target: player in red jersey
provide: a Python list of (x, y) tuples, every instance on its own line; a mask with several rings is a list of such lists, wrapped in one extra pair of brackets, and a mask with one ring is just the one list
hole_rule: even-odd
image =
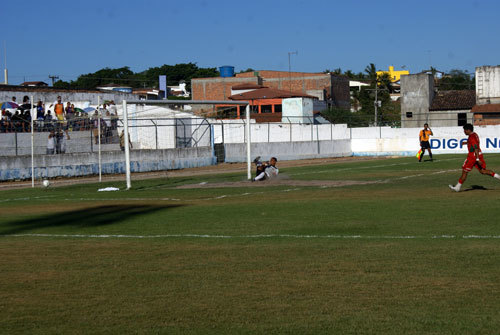
[(478, 169), (481, 174), (489, 175), (500, 180), (500, 176), (494, 172), (486, 169), (486, 164), (484, 160), (483, 155), (480, 148), (480, 143), (479, 136), (473, 131), (474, 129), (472, 124), (467, 124), (463, 126), (464, 132), (468, 137), (467, 142), (468, 154), (466, 159), (462, 167), (462, 174), (458, 182), (455, 186), (449, 185), (450, 189), (454, 191), (459, 192), (463, 183), (465, 182), (468, 173), (475, 167)]

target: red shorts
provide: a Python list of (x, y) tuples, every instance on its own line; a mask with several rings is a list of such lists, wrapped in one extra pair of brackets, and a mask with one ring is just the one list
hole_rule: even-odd
[[(468, 155), (466, 160), (465, 160), (463, 165), (462, 168), (464, 171), (468, 172), (472, 171), (473, 167), (475, 167), (479, 170), (481, 170), (481, 169), (477, 163), (476, 158), (474, 154), (470, 155)], [(486, 164), (484, 160), (483, 155), (479, 155), (479, 161), (482, 167), (482, 169), (486, 169)]]

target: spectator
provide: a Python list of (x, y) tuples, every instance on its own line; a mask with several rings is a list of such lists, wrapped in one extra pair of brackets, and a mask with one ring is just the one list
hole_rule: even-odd
[(28, 96), (24, 96), (23, 98), (23, 102), (21, 106), (20, 105), (20, 109), (24, 112), (31, 109), (31, 105), (30, 100)]
[[(120, 140), (120, 147), (121, 151), (124, 151), (125, 149), (125, 137), (124, 130), (122, 130), (122, 131), (119, 138)], [(129, 149), (133, 149), (131, 148), (133, 147), (130, 139), (130, 134), (128, 134), (129, 145)]]
[(67, 129), (63, 131), (64, 130), (59, 129), (57, 136), (57, 153), (60, 154), (64, 154), (66, 151), (67, 145), (67, 141), (70, 140), (70, 137)]
[(37, 130), (38, 132), (42, 131), (44, 124), (45, 113), (44, 106), (42, 102), (43, 101), (38, 101), (36, 108)]
[(4, 132), (6, 132), (8, 133), (13, 131), (13, 127), (11, 117), (12, 119), (12, 115), (10, 111), (5, 109), (3, 109), (2, 112), (2, 118), (4, 129), (3, 133)]
[(53, 118), (49, 109), (47, 112), (47, 113), (44, 118), (44, 129), (45, 131), (49, 131), (53, 129)]
[(57, 99), (57, 101), (54, 105), (54, 110), (55, 118), (56, 118), (58, 122), (62, 123), (63, 122), (65, 118), (64, 113), (65, 113), (64, 108), (64, 104), (63, 106), (62, 100), (60, 96), (58, 96)]
[(65, 113), (66, 119), (68, 123), (68, 127), (72, 128), (73, 124), (74, 112), (74, 105), (73, 105), (69, 102), (67, 102), (65, 109)]
[(98, 113), (97, 109), (92, 116), (92, 125), (93, 133), (95, 141), (95, 144), (98, 144), (99, 136), (99, 126), (100, 118), (98, 114)]
[(79, 131), (81, 128), (81, 117), (79, 112), (75, 110), (73, 120), (72, 130), (75, 131)]
[(2, 109), (0, 117), (0, 131), (1, 133), (5, 133), (7, 132), (8, 124), (8, 119), (6, 111), (6, 109)]
[(114, 102), (114, 100), (111, 100), (109, 104), (109, 110), (111, 117), (112, 128), (113, 130), (117, 129), (117, 123), (118, 119), (117, 112), (117, 108)]
[(22, 119), (23, 131), (26, 132), (30, 132), (31, 130), (31, 114), (30, 109), (26, 109), (22, 114)]
[(16, 110), (14, 114), (11, 118), (11, 121), (15, 132), (21, 132), (22, 130), (22, 121), (21, 117), (20, 112), (19, 110)]
[(54, 154), (56, 142), (56, 136), (54, 130), (51, 130), (49, 135), (48, 138), (46, 153), (47, 154), (49, 155)]
[(109, 111), (106, 111), (106, 113), (104, 117), (103, 116), (104, 126), (105, 124), (104, 131), (105, 143), (109, 143), (111, 142), (112, 130), (111, 116)]
[(89, 130), (90, 128), (90, 122), (88, 113), (82, 113), (81, 117), (82, 121), (83, 130)]

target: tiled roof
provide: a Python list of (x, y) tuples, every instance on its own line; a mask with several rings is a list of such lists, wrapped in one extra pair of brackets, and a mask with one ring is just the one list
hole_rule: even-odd
[(27, 82), (24, 82), (19, 85), (21, 86), (38, 85), (48, 86), (48, 84), (42, 81), (31, 81)]
[(483, 105), (477, 105), (473, 106), (472, 111), (472, 113), (500, 113), (500, 104), (485, 104)]
[(303, 93), (297, 92), (293, 92), (271, 88), (264, 87), (266, 88), (262, 88), (247, 92), (230, 96), (229, 99), (234, 100), (241, 100), (264, 99), (289, 98), (296, 97), (317, 98)]
[(433, 111), (452, 110), (462, 110), (471, 109), (476, 103), (476, 99), (475, 90), (452, 90), (448, 91), (440, 91), (436, 93), (433, 100), (429, 110)]

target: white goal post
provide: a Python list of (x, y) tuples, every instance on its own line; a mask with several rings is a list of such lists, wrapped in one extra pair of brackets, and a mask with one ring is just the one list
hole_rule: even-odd
[(144, 105), (225, 105), (246, 106), (245, 110), (246, 122), (246, 133), (247, 135), (245, 139), (246, 144), (247, 164), (247, 179), (251, 180), (251, 150), (250, 103), (247, 101), (211, 101), (189, 100), (128, 100), (130, 101), (123, 100), (123, 115), (125, 160), (126, 182), (126, 186), (127, 190), (131, 188), (130, 154), (129, 141), (129, 133), (127, 104)]

